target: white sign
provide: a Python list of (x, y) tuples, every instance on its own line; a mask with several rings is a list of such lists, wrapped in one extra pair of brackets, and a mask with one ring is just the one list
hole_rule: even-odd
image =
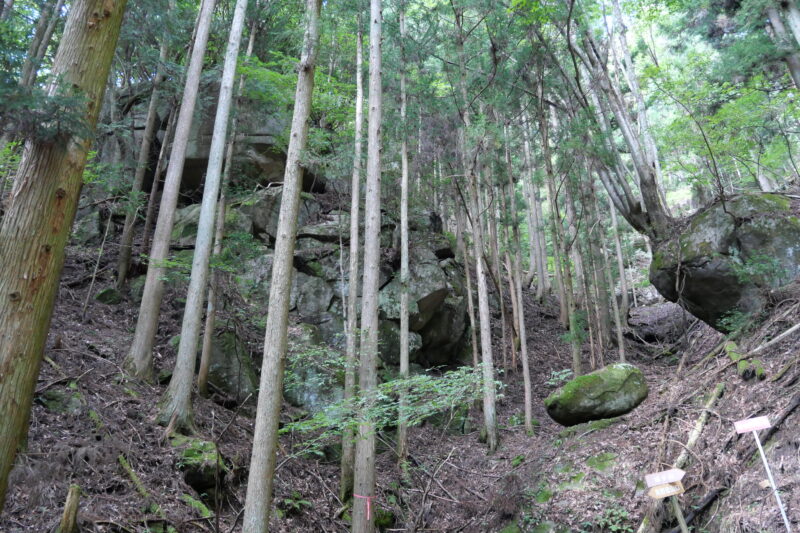
[(681, 494), (685, 491), (684, 487), (680, 481), (676, 481), (671, 483), (656, 486), (651, 488), (648, 492), (648, 496), (654, 499), (661, 499)]
[(742, 420), (734, 422), (735, 427), (737, 434), (747, 433), (771, 427), (771, 424), (767, 416), (762, 416), (754, 418)]
[(647, 487), (651, 488), (656, 486), (681, 481), (685, 475), (685, 471), (676, 468), (646, 475), (645, 480)]

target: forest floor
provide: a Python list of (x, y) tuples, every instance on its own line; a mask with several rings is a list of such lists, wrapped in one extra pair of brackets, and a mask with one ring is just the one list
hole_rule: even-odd
[[(766, 448), (791, 519), (800, 520), (800, 478), (797, 468), (800, 433), (798, 429), (798, 341), (790, 339), (758, 354), (767, 378), (743, 380), (724, 352), (707, 358), (723, 337), (666, 302), (632, 311), (627, 360), (644, 370), (651, 394), (636, 410), (607, 424), (590, 424), (567, 429), (550, 420), (542, 405), (569, 367), (569, 353), (554, 305), (539, 305), (529, 298), (526, 307), (533, 386), (534, 435), (527, 435), (522, 425), (522, 374), (507, 372), (497, 414), (501, 425), (499, 450), (490, 456), (479, 441), (480, 411), (473, 409), (471, 430), (464, 434), (431, 423), (410, 430), (410, 466), (401, 471), (385, 434), (377, 463), (378, 494), (374, 506), (393, 512), (396, 522), (385, 531), (509, 532), (520, 531), (636, 531), (644, 516), (664, 520), (664, 531), (675, 525), (673, 518), (647, 499), (641, 480), (646, 473), (669, 468), (682, 451), (710, 393), (722, 382), (725, 395), (708, 410), (709, 417), (695, 445), (690, 449), (681, 501), (686, 514), (707, 495), (719, 494), (697, 521), (697, 531), (782, 532), (782, 524), (770, 490), (758, 485), (765, 477), (750, 436), (736, 437), (732, 421), (757, 415), (787, 416)], [(0, 532), (51, 532), (57, 524), (69, 484), (78, 484), (82, 491), (80, 519), (84, 531), (117, 532), (166, 531), (168, 525), (180, 532), (239, 531), (253, 428), (252, 414), (196, 396), (194, 406), (201, 438), (217, 442), (228, 466), (219, 506), (206, 509), (181, 474), (181, 455), (153, 420), (165, 384), (149, 385), (127, 378), (120, 368), (134, 329), (137, 306), (128, 301), (109, 306), (91, 299), (84, 319), (81, 315), (95, 261), (94, 253), (70, 248), (34, 403), (27, 445), (13, 472), (5, 511), (0, 518)], [(289, 453), (303, 436), (283, 436), (274, 487), (274, 501), (281, 512), (273, 514), (271, 531), (348, 531), (347, 514), (338, 498), (338, 461), (303, 458)], [(182, 294), (166, 294), (155, 355), (157, 368), (171, 368), (175, 355), (167, 340), (179, 332)], [(744, 354), (798, 321), (798, 301), (786, 297), (763, 326), (750, 331), (738, 350)], [(100, 274), (91, 294), (111, 284), (111, 257), (101, 264)], [(605, 363), (616, 359), (615, 349), (607, 351)]]

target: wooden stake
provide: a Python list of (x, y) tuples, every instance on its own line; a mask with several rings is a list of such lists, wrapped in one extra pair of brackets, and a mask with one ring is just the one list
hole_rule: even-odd
[(77, 515), (80, 493), (80, 487), (73, 483), (69, 488), (60, 523), (58, 529), (58, 533), (75, 533), (78, 531), (77, 524)]
[(689, 533), (689, 529), (677, 498), (677, 496), (673, 496), (669, 499), (671, 499), (673, 507), (674, 513), (678, 521), (680, 529), (682, 533)]

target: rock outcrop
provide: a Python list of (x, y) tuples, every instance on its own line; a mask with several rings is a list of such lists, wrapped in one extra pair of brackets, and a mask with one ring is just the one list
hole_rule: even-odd
[(691, 218), (687, 226), (674, 237), (658, 245), (654, 250), (649, 279), (666, 299), (679, 303), (696, 316), (718, 330), (725, 332), (735, 329), (737, 323), (762, 311), (767, 301), (766, 296), (769, 290), (788, 284), (800, 274), (800, 221), (789, 197), (777, 194), (747, 193), (711, 205)]

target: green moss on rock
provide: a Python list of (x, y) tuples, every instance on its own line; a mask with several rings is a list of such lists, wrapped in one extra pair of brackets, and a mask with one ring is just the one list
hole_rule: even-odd
[(642, 372), (634, 366), (626, 363), (617, 363), (583, 376), (578, 377), (570, 381), (549, 396), (544, 403), (549, 415), (557, 422), (567, 427), (590, 421), (618, 416), (630, 412), (648, 396), (648, 388)]

